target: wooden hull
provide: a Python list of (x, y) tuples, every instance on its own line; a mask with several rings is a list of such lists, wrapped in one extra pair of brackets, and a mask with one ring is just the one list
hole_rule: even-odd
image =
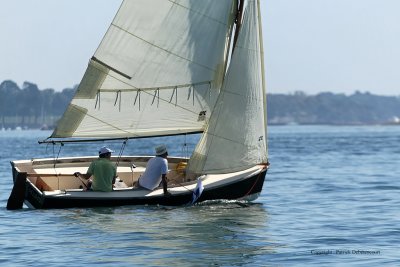
[[(41, 209), (62, 208), (102, 207), (132, 205), (154, 205), (177, 206), (191, 204), (193, 193), (197, 184), (196, 180), (182, 184), (177, 184), (168, 188), (171, 195), (167, 197), (163, 195), (162, 189), (158, 189), (150, 191), (132, 187), (117, 189), (111, 192), (101, 192), (85, 191), (76, 188), (46, 191), (38, 189), (38, 183), (35, 183), (28, 179), (29, 174), (20, 171), (14, 164), (13, 169), (14, 182), (14, 190), (19, 191), (20, 202), (24, 202), (28, 207)], [(252, 200), (258, 197), (262, 189), (267, 170), (267, 166), (259, 165), (254, 167), (244, 171), (227, 174), (206, 175), (201, 178), (204, 187), (204, 191), (196, 202), (225, 199), (229, 200), (240, 199), (245, 199)], [(11, 209), (19, 208), (18, 205), (10, 205)], [(26, 188), (15, 188), (16, 186), (20, 187), (23, 186)], [(10, 197), (11, 200), (13, 194)]]

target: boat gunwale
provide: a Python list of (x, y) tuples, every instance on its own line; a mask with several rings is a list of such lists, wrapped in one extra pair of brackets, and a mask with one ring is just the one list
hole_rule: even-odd
[[(67, 201), (83, 201), (81, 203), (97, 201), (101, 203), (106, 203), (105, 206), (121, 206), (119, 205), (114, 205), (109, 201), (118, 201), (116, 202), (127, 201), (132, 204), (120, 204), (123, 205), (139, 205), (131, 202), (139, 201), (138, 202), (147, 204), (146, 200), (151, 203), (148, 205), (159, 204), (159, 202), (174, 201), (174, 199), (190, 199), (193, 192), (192, 190), (185, 190), (179, 191), (171, 190), (172, 195), (169, 200), (163, 194), (161, 188), (154, 191), (146, 192), (153, 195), (145, 195), (114, 197), (116, 195), (134, 191), (132, 189), (122, 190), (116, 190), (111, 192), (113, 196), (109, 197), (100, 197), (104, 192), (87, 192), (81, 191), (76, 192), (70, 191), (69, 194), (73, 193), (79, 195), (75, 197), (66, 196), (65, 193), (59, 194), (52, 194), (46, 195), (45, 192), (40, 191), (28, 178), (26, 182), (27, 192), (34, 190), (29, 195), (27, 194), (24, 201), (27, 206), (32, 208), (64, 208), (65, 205), (69, 208), (71, 204), (63, 204), (60, 206), (55, 205), (52, 201)], [(245, 182), (245, 180), (257, 177), (254, 185), (257, 183), (263, 183), (265, 179), (265, 175), (269, 167), (262, 164), (258, 164), (244, 171), (236, 172), (239, 175), (233, 178), (228, 174), (221, 175), (223, 174), (211, 175), (214, 176), (224, 176), (217, 181), (212, 182), (204, 187), (205, 194), (215, 191), (224, 190), (224, 188), (233, 186)], [(104, 205), (99, 204), (89, 205), (83, 204), (83, 206), (92, 207)], [(257, 192), (253, 192), (253, 186), (248, 193), (259, 193)], [(262, 181), (258, 181), (262, 174), (264, 174)], [(232, 181), (226, 182), (221, 182), (229, 178)], [(191, 186), (195, 187), (196, 180)], [(134, 189), (137, 193), (141, 190)], [(220, 198), (211, 198), (215, 200)], [(240, 198), (232, 198), (235, 199), (242, 199)], [(32, 203), (29, 199), (33, 201)], [(204, 201), (200, 199), (199, 201)], [(71, 207), (77, 206), (73, 205)], [(77, 205), (79, 207), (82, 205)]]

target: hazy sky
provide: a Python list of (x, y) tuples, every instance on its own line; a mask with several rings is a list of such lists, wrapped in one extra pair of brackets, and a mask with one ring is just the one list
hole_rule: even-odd
[[(375, 94), (390, 95), (400, 95), (400, 0), (262, 0), (262, 7), (267, 90), (272, 93), (286, 93), (300, 90), (310, 94), (326, 91), (350, 94), (357, 90), (363, 92), (368, 91)], [(15, 80), (21, 87), (24, 80), (36, 83), (40, 89), (51, 88), (58, 90), (78, 84), (91, 58), (120, 5), (121, 0), (0, 0), (0, 82), (7, 79)]]

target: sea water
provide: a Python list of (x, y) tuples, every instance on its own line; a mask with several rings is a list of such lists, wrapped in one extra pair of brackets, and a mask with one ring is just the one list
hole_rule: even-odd
[[(269, 154), (271, 165), (260, 197), (252, 203), (233, 201), (214, 201), (186, 207), (132, 206), (109, 208), (38, 210), (24, 209), (16, 211), (7, 211), (5, 207), (12, 187), (10, 160), (77, 155), (94, 155), (104, 143), (88, 144), (66, 144), (62, 146), (38, 145), (37, 141), (45, 138), (51, 133), (44, 131), (1, 131), (0, 137), (0, 266), (7, 266), (239, 266), (395, 266), (400, 264), (399, 242), (400, 238), (400, 126), (270, 126), (268, 132)], [(199, 137), (195, 135), (185, 137), (130, 140), (121, 154), (152, 154), (155, 145), (165, 142), (172, 156), (189, 156)], [(105, 143), (112, 147), (118, 155), (123, 147), (122, 142)]]

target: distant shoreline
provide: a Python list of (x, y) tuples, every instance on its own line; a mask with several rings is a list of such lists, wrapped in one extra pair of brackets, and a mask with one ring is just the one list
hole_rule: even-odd
[[(400, 126), (400, 123), (390, 123), (370, 124), (296, 124), (294, 123), (284, 124), (268, 123), (268, 126), (278, 127), (283, 126), (290, 126), (294, 127), (299, 126), (323, 126), (340, 127), (344, 127), (355, 126), (353, 127), (360, 126), (360, 127), (367, 126), (365, 127), (372, 126)], [(0, 128), (0, 132), (22, 131), (28, 131), (32, 130), (37, 131), (52, 131), (55, 129), (53, 128), (35, 128), (23, 127), (17, 126), (19, 127), (11, 128)]]
[[(267, 111), (268, 125), (330, 125), (334, 126), (363, 125), (400, 125), (400, 96), (381, 96), (372, 94), (368, 92), (364, 93), (357, 91), (350, 95), (323, 92), (315, 95), (308, 95), (300, 90), (291, 94), (267, 94)], [(32, 129), (53, 129), (74, 96), (77, 87), (67, 88), (60, 92), (50, 89), (40, 90), (35, 83), (25, 82), (21, 88), (13, 81), (7, 80), (0, 83), (0, 130), (5, 129), (27, 128)]]

